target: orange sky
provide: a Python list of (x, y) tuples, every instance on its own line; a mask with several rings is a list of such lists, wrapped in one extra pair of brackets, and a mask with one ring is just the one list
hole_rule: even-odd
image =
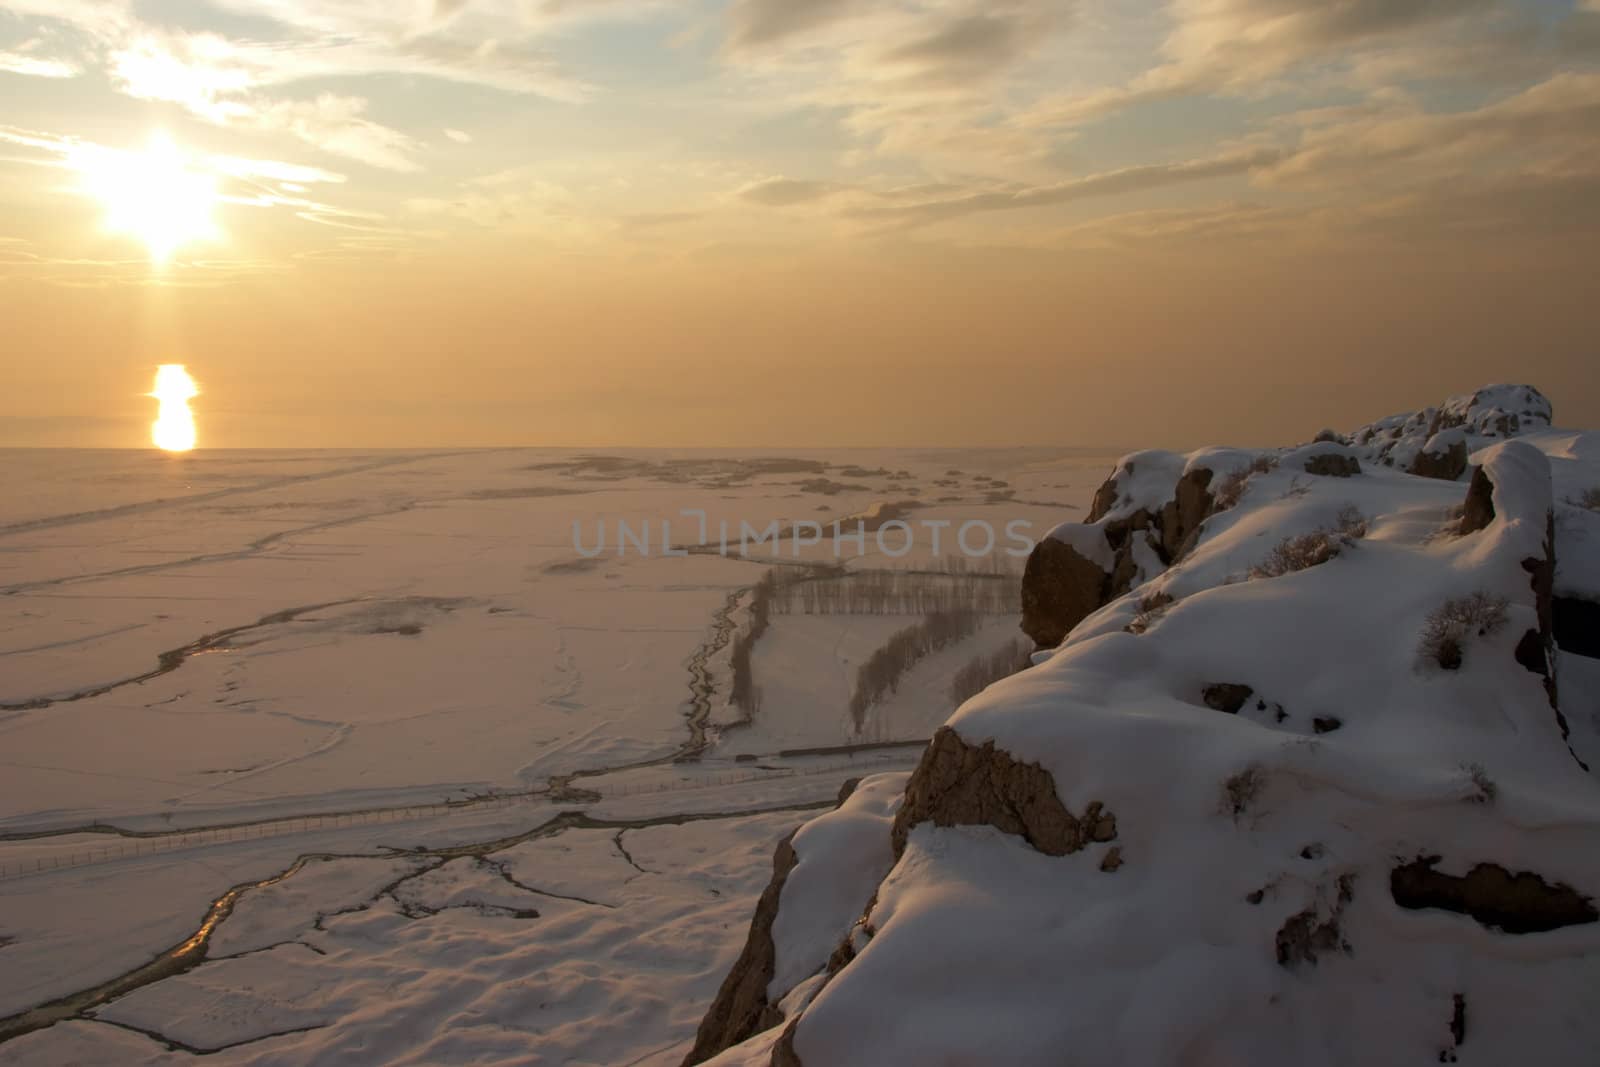
[(1600, 425), (1594, 290), (1600, 217), (1600, 10), (1588, 0), (1484, 5), (1331, 5), (1303, 0), (1174, 0), (1166, 5), (1047, 0), (735, 0), (730, 4), (525, 4), (472, 0), (409, 16), (375, 0), (175, 0), (160, 11), (114, 0), (0, 1), (0, 247), (0, 308), (7, 330), (0, 445), (145, 445), (154, 365), (184, 362), (198, 380), (202, 446), (1060, 444), (1282, 443), (1504, 380), (1531, 382), (1551, 395), (1559, 423)]

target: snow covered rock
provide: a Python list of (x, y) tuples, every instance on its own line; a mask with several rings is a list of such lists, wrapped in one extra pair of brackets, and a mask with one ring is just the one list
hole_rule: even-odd
[[(1372, 461), (1425, 476), (1445, 477), (1428, 471), (1440, 469), (1453, 452), (1464, 461), (1467, 454), (1496, 441), (1550, 427), (1552, 414), (1551, 403), (1535, 388), (1524, 385), (1492, 385), (1467, 395), (1450, 398), (1438, 407), (1381, 419), (1350, 434), (1352, 444), (1370, 450)], [(1451, 479), (1459, 478), (1465, 469), (1464, 463)]]
[[(1470, 484), (1408, 473), (1412, 462), (1384, 463), (1358, 435), (1279, 453), (1135, 453), (1101, 490), (1091, 520), (1056, 538), (1108, 579), (1104, 603), (1071, 626), (1057, 648), (966, 702), (927, 748), (895, 808), (879, 802), (856, 845), (886, 872), (870, 885), (857, 876), (872, 863), (818, 863), (812, 871), (849, 879), (847, 892), (785, 884), (777, 916), (828, 913), (783, 949), (797, 968), (768, 992), (784, 999), (781, 1019), (709, 1061), (728, 1066), (1232, 1064), (1592, 1063), (1600, 1026), (1591, 1001), (1600, 976), (1600, 755), (1599, 662), (1562, 644), (1561, 601), (1600, 604), (1584, 487), (1600, 486), (1600, 435), (1550, 429), (1536, 392), (1486, 390), (1420, 421), (1454, 421), (1472, 445)], [(1349, 453), (1359, 472), (1314, 474), (1312, 459)], [(1417, 427), (1418, 449), (1441, 428)]]
[[(1059, 525), (1041, 541), (1028, 561), (1023, 584), (1023, 630), (1042, 648), (1054, 647), (1085, 617), (1178, 562), (1194, 548), (1209, 517), (1234, 505), (1253, 477), (1281, 466), (1313, 477), (1359, 477), (1364, 466), (1401, 469), (1419, 477), (1456, 482), (1468, 473), (1471, 453), (1508, 438), (1550, 429), (1551, 404), (1532, 386), (1489, 386), (1473, 394), (1451, 398), (1438, 407), (1386, 418), (1345, 436), (1324, 430), (1311, 445), (1273, 452), (1212, 448), (1183, 455), (1151, 449), (1126, 456), (1096, 493), (1086, 522)], [(1097, 575), (1091, 564), (1108, 576), (1096, 587)]]
[[(1091, 547), (1088, 557), (1067, 540), (1051, 537), (1040, 542), (1030, 554), (1025, 566), (1021, 595), (1023, 631), (1041, 647), (1055, 647), (1075, 625), (1106, 602), (1112, 581), (1111, 571), (1096, 560), (1110, 554), (1103, 544)], [(1102, 538), (1100, 531), (1090, 531), (1090, 537)]]
[[(684, 1062), (685, 1067), (706, 1061), (718, 1053), (782, 1022), (789, 994), (804, 995), (803, 984), (825, 967), (838, 942), (860, 915), (876, 887), (891, 866), (890, 830), (905, 787), (905, 774), (886, 774), (868, 778), (843, 791), (837, 809), (805, 825), (777, 845), (773, 877), (758, 900), (746, 943), (698, 1028), (694, 1045)], [(780, 911), (787, 890), (798, 901)]]

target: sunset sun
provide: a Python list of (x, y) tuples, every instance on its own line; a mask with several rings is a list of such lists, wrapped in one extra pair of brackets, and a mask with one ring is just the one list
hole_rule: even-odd
[(165, 265), (178, 250), (191, 243), (217, 240), (221, 236), (212, 216), (218, 196), (216, 177), (197, 168), (170, 139), (157, 133), (143, 151), (100, 150), (81, 154), (75, 163), (83, 175), (84, 189), (103, 204), (105, 229), (113, 233), (131, 236), (143, 243), (153, 264)]

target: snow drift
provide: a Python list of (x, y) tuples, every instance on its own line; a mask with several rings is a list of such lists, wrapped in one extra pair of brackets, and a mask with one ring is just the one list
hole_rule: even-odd
[(1036, 664), (967, 701), (940, 731), (911, 775), (869, 777), (841, 808), (803, 827), (785, 847), (744, 957), (709, 1014), (690, 1062), (790, 1065), (1592, 1063), (1600, 1022), (1590, 1003), (1600, 977), (1600, 733), (1597, 724), (1597, 435), (1551, 429), (1549, 404), (1532, 388), (1503, 386), (1295, 449), (1133, 454), (1122, 461), (1097, 496), (1089, 522), (1059, 527), (1030, 560), (1024, 593)]

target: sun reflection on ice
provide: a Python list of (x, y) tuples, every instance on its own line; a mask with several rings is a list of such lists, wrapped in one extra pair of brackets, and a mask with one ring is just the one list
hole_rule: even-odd
[(195, 421), (187, 403), (199, 394), (198, 386), (182, 364), (168, 364), (158, 367), (153, 390), (147, 395), (159, 401), (158, 417), (152, 425), (152, 440), (156, 447), (171, 452), (186, 452), (195, 447), (197, 437)]

